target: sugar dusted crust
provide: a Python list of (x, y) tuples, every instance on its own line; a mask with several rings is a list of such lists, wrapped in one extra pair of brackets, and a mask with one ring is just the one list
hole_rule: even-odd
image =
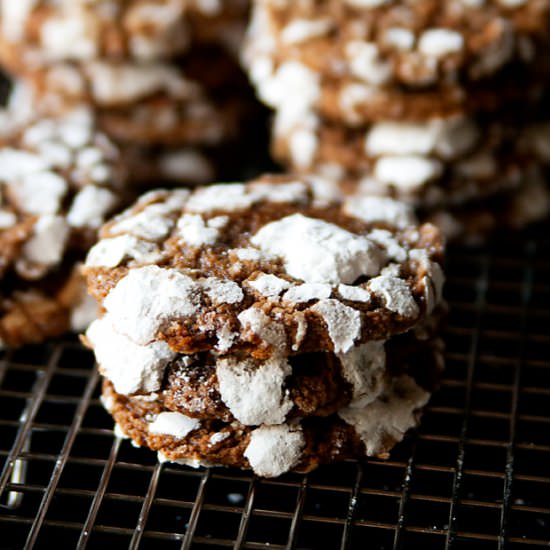
[[(101, 301), (116, 331), (141, 347), (156, 341), (165, 341), (174, 353), (192, 353), (209, 349), (222, 353), (246, 350), (258, 359), (278, 354), (325, 350), (344, 353), (365, 340), (384, 340), (413, 326), (430, 313), (440, 300), (442, 277), (440, 265), (443, 245), (438, 231), (432, 226), (414, 227), (412, 213), (403, 219), (402, 206), (389, 200), (381, 210), (379, 198), (349, 203), (315, 195), (314, 183), (286, 178), (276, 182), (266, 179), (245, 184), (211, 186), (192, 192), (158, 192), (145, 195), (135, 206), (104, 226), (99, 243), (90, 251), (85, 268), (90, 293)], [(268, 275), (287, 282), (273, 290), (257, 280)], [(346, 298), (354, 288), (363, 290), (362, 297)], [(347, 331), (342, 332), (342, 320), (346, 320)]]

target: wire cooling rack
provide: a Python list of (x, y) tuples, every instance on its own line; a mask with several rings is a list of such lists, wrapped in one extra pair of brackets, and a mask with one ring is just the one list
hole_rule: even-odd
[(530, 236), (507, 238), (487, 248), (456, 249), (449, 252), (447, 297), (452, 307), (447, 335), (447, 368), (442, 387), (433, 398), (418, 432), (396, 448), (389, 461), (349, 462), (322, 468), (306, 476), (291, 474), (275, 480), (260, 480), (245, 472), (229, 469), (197, 470), (157, 463), (154, 454), (113, 436), (111, 420), (99, 404), (99, 383), (91, 355), (73, 339), (7, 353), (0, 360), (0, 462), (4, 464), (0, 480), (0, 548), (156, 548), (384, 549), (543, 548), (550, 544), (550, 242), (547, 229)]

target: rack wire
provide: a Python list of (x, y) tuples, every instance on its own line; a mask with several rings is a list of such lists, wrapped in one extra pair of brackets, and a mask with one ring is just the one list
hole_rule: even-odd
[(433, 396), (419, 431), (397, 447), (388, 461), (350, 461), (322, 468), (308, 475), (289, 474), (274, 480), (260, 480), (245, 472), (229, 469), (195, 470), (156, 462), (154, 454), (113, 436), (112, 422), (99, 403), (99, 381), (91, 355), (73, 338), (0, 355), (0, 460), (3, 465), (0, 481), (0, 548), (155, 548), (386, 549), (541, 548), (550, 546), (550, 342), (550, 239), (544, 229), (536, 233), (502, 240), (486, 248), (459, 248), (449, 252), (447, 297), (452, 306), (447, 335), (447, 370), (440, 390)]

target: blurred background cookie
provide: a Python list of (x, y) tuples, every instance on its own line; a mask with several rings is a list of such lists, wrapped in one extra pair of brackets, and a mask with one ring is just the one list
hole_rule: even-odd
[[(509, 218), (507, 214), (489, 210), (506, 199), (497, 198), (529, 186), (535, 178), (541, 191), (550, 160), (543, 135), (549, 115), (548, 98), (550, 5), (544, 1), (432, 2), (395, 1), (369, 2), (318, 0), (281, 1), (255, 0), (242, 58), (261, 101), (273, 109), (272, 153), (285, 169), (302, 174), (314, 174), (337, 183), (343, 193), (394, 197), (413, 204), (422, 218), (442, 219), (439, 214), (430, 218), (432, 211), (446, 209), (486, 208), (494, 224)], [(535, 221), (548, 215), (546, 199), (521, 219)], [(465, 230), (469, 217), (461, 215), (461, 225)]]

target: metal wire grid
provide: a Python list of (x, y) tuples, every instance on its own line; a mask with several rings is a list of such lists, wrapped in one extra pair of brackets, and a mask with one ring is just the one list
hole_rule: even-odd
[(44, 547), (217, 548), (381, 549), (398, 548), (541, 548), (550, 545), (550, 333), (550, 240), (535, 237), (482, 249), (452, 250), (448, 263), (447, 297), (453, 306), (447, 336), (447, 371), (440, 391), (434, 396), (418, 433), (399, 446), (388, 461), (348, 462), (320, 469), (306, 476), (288, 475), (276, 480), (259, 480), (247, 473), (229, 469), (195, 470), (156, 463), (154, 454), (113, 437), (111, 419), (100, 407), (98, 381), (90, 354), (75, 341), (68, 340), (5, 354), (0, 361), (0, 456), (4, 464), (0, 480), (0, 548)]

